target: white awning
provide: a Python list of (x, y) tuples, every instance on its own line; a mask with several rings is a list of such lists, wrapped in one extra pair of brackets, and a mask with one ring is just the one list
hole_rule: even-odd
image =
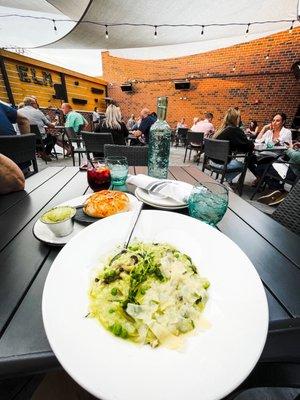
[[(17, 14), (32, 16), (45, 16), (48, 20), (14, 17), (4, 18), (0, 38), (0, 46), (11, 48), (20, 47), (33, 49), (32, 54), (42, 52), (51, 57), (51, 52), (59, 52), (65, 49), (83, 49), (111, 50), (111, 54), (120, 57), (139, 59), (169, 58), (215, 50), (267, 36), (290, 28), (292, 20), (295, 20), (293, 27), (300, 27), (296, 16), (300, 14), (298, 0), (230, 0), (138, 0), (67, 0), (0, 0), (0, 13), (10, 13), (12, 7), (19, 8)], [(164, 25), (197, 24), (198, 27), (160, 26)], [(74, 68), (81, 63), (76, 51)], [(68, 53), (59, 56), (62, 63)], [(157, 25), (157, 36), (154, 35), (154, 25)], [(56, 20), (57, 31), (55, 30), (52, 19)], [(104, 36), (107, 24), (108, 39)], [(87, 56), (82, 54), (84, 61), (88, 61)], [(282, 22), (264, 22), (283, 20)], [(245, 35), (249, 24), (249, 33)], [(201, 35), (203, 24), (205, 29)], [(18, 29), (11, 29), (12, 25)], [(95, 57), (99, 57), (96, 50)]]
[[(291, 25), (291, 20), (297, 21), (297, 0), (225, 0), (189, 0), (183, 1), (177, 0), (138, 0), (128, 0), (124, 1), (114, 0), (95, 0), (79, 2), (75, 0), (49, 0), (50, 3), (68, 17), (73, 18), (80, 3), (82, 9), (87, 6), (80, 20), (72, 30), (62, 38), (45, 46), (49, 48), (97, 48), (114, 49), (147, 47), (209, 41), (221, 39), (230, 42), (233, 38), (240, 37), (244, 42), (247, 26), (250, 22), (248, 35), (250, 39), (264, 36), (284, 30), (288, 30)], [(160, 26), (167, 25), (189, 24), (198, 24), (199, 26)], [(155, 27), (147, 25), (157, 25), (157, 37), (154, 34)], [(146, 24), (143, 26), (132, 26), (132, 24)], [(108, 39), (105, 34), (106, 30), (105, 25), (107, 25)], [(230, 24), (230, 26), (215, 26), (215, 25)], [(205, 25), (203, 35), (201, 25)], [(299, 22), (295, 22), (294, 26), (299, 26)], [(277, 23), (272, 21), (284, 21)]]

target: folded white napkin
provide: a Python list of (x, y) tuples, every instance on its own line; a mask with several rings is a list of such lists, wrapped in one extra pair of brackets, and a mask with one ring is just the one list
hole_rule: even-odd
[(144, 189), (148, 187), (151, 183), (162, 182), (167, 182), (167, 185), (162, 188), (158, 188), (159, 190), (159, 194), (166, 196), (175, 200), (179, 202), (186, 203), (189, 196), (192, 190), (193, 186), (190, 184), (180, 181), (172, 181), (164, 179), (159, 179), (151, 177), (147, 175), (141, 174), (136, 175), (129, 175), (127, 179), (126, 183), (132, 184), (140, 188)]

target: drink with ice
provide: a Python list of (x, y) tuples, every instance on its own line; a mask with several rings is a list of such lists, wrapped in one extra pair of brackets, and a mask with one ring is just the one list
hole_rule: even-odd
[(108, 166), (110, 170), (111, 177), (111, 181), (112, 185), (119, 186), (124, 185), (127, 179), (128, 173), (128, 162), (126, 157), (120, 156), (115, 156), (117, 157), (110, 156), (112, 157), (107, 157), (106, 160)]

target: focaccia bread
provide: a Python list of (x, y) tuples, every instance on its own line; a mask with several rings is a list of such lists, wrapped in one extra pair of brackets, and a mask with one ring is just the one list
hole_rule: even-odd
[(92, 217), (98, 218), (102, 218), (121, 212), (127, 211), (129, 208), (129, 199), (127, 195), (123, 192), (108, 190), (102, 190), (91, 195), (86, 201), (83, 207), (84, 213)]

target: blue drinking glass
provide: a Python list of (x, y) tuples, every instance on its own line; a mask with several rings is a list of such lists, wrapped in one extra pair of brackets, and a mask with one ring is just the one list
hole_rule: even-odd
[(114, 186), (120, 186), (124, 185), (127, 179), (128, 173), (128, 162), (126, 157), (120, 156), (110, 156), (105, 158), (105, 160), (110, 170), (111, 178), (111, 185)]
[(189, 197), (188, 202), (189, 215), (202, 221), (212, 226), (216, 226), (216, 225), (223, 217), (227, 209), (228, 205), (228, 190), (223, 184), (206, 182), (199, 184), (201, 183), (195, 185)]

